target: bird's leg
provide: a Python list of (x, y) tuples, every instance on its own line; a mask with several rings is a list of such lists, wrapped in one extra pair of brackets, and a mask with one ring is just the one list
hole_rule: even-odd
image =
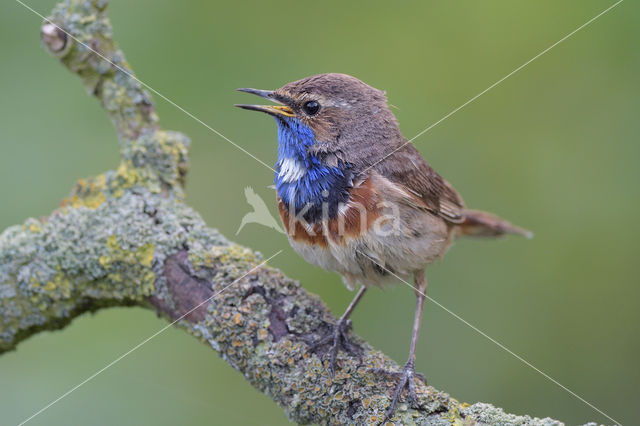
[(427, 284), (424, 269), (414, 274), (416, 301), (416, 307), (412, 332), (412, 336), (408, 359), (401, 372), (395, 372), (391, 373), (383, 370), (376, 370), (376, 372), (399, 377), (397, 385), (395, 389), (391, 403), (387, 411), (384, 423), (392, 417), (399, 399), (404, 389), (408, 388), (408, 401), (411, 406), (416, 408), (417, 404), (417, 398), (414, 379), (416, 377), (426, 382), (425, 377), (421, 374), (415, 372), (415, 354), (421, 323)]
[(335, 374), (335, 367), (338, 351), (341, 349), (352, 355), (360, 353), (360, 348), (351, 342), (348, 337), (348, 333), (351, 327), (351, 322), (349, 318), (358, 303), (366, 291), (366, 288), (363, 284), (343, 314), (338, 320), (329, 333), (311, 345), (311, 351), (323, 346), (330, 345), (328, 351), (330, 354), (330, 372), (332, 376)]

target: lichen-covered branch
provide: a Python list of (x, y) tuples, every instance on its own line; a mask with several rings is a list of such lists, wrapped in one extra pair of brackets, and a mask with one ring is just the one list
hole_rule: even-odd
[[(58, 5), (41, 29), (45, 47), (82, 80), (89, 93), (96, 97), (113, 120), (120, 143), (121, 163), (117, 169), (92, 178), (79, 180), (69, 196), (48, 218), (27, 220), (24, 224), (9, 228), (0, 235), (0, 353), (14, 349), (19, 342), (42, 330), (60, 329), (81, 314), (109, 306), (135, 305), (153, 309), (169, 320), (181, 319), (175, 324), (212, 348), (251, 383), (271, 397), (296, 423), (378, 423), (383, 419), (394, 384), (392, 379), (371, 372), (374, 368), (398, 369), (396, 363), (361, 339), (356, 338), (363, 351), (361, 357), (339, 354), (339, 367), (334, 377), (330, 377), (323, 359), (324, 347), (312, 352), (307, 342), (317, 339), (334, 320), (324, 303), (278, 271), (267, 266), (258, 267), (262, 256), (227, 240), (216, 231), (207, 227), (199, 215), (184, 202), (182, 183), (186, 172), (188, 139), (183, 134), (161, 130), (149, 95), (136, 79), (113, 40), (110, 24), (105, 13), (106, 0), (68, 0)], [(417, 382), (420, 411), (401, 405), (392, 421), (404, 424), (474, 424), (561, 424), (552, 420), (509, 415), (488, 404), (461, 404), (447, 394)], [(200, 308), (191, 310), (209, 298)]]

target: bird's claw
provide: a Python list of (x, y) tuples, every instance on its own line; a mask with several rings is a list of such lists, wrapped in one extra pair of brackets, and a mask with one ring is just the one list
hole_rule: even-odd
[[(392, 371), (380, 368), (372, 368), (367, 371), (374, 374), (382, 375), (400, 380), (401, 376), (403, 375), (403, 371)], [(413, 376), (418, 379), (422, 381), (426, 384), (427, 380), (423, 373), (413, 371)]]
[(404, 366), (401, 371), (392, 371), (381, 369), (371, 369), (370, 371), (375, 374), (381, 374), (390, 377), (397, 378), (398, 382), (394, 391), (391, 403), (386, 413), (383, 424), (390, 420), (394, 413), (395, 409), (404, 389), (408, 389), (407, 401), (412, 408), (419, 408), (414, 378), (417, 378), (426, 384), (426, 379), (424, 375), (420, 373), (416, 373), (414, 364), (412, 361), (408, 361)]
[[(327, 353), (330, 353), (329, 366), (331, 376), (335, 376), (335, 368), (337, 359), (337, 355), (340, 350), (354, 356), (359, 356), (361, 351), (360, 347), (353, 343), (349, 338), (348, 334), (352, 327), (352, 322), (347, 319), (337, 321), (333, 326), (333, 328), (324, 336), (310, 345), (310, 350), (314, 352), (320, 350), (323, 355)], [(327, 350), (322, 350), (326, 345), (330, 345)]]

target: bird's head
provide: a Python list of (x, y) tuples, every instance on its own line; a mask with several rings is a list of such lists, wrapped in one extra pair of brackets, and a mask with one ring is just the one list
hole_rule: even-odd
[(244, 109), (264, 112), (275, 117), (278, 125), (279, 145), (295, 145), (290, 148), (299, 148), (301, 153), (316, 152), (332, 153), (337, 151), (361, 155), (363, 149), (374, 149), (377, 143), (398, 136), (399, 132), (395, 118), (388, 108), (385, 93), (366, 84), (354, 77), (343, 74), (332, 73), (316, 75), (292, 82), (277, 90), (261, 90), (249, 88), (237, 89), (240, 91), (257, 95), (277, 103), (279, 105), (252, 105), (242, 104), (237, 106)]

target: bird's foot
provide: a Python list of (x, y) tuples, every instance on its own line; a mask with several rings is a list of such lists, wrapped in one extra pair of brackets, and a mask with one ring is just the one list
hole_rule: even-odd
[(344, 319), (339, 319), (325, 335), (316, 341), (310, 344), (310, 350), (314, 352), (320, 352), (322, 357), (329, 352), (329, 367), (331, 376), (335, 376), (335, 370), (338, 351), (342, 351), (354, 356), (360, 356), (362, 349), (350, 340), (348, 334), (352, 327), (352, 320)]
[(415, 366), (413, 361), (408, 361), (404, 366), (401, 371), (391, 371), (383, 369), (372, 369), (371, 372), (394, 378), (398, 380), (392, 399), (391, 403), (387, 410), (383, 424), (387, 422), (393, 415), (398, 402), (405, 388), (408, 390), (408, 394), (407, 401), (412, 408), (419, 408), (414, 378), (417, 378), (426, 384), (427, 381), (424, 375), (415, 371)]

